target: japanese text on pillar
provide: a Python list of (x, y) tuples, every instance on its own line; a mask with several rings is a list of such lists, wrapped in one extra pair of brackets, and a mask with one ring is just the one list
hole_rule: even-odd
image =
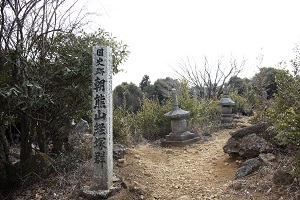
[(104, 61), (104, 53), (103, 48), (98, 48), (96, 52), (95, 63), (95, 68), (93, 72), (94, 73), (93, 84), (93, 105), (94, 121), (93, 134), (94, 138), (93, 143), (93, 148), (95, 149), (94, 158), (94, 164), (101, 164), (103, 170), (103, 166), (106, 161), (105, 156), (106, 156), (105, 152), (107, 147), (106, 146), (106, 141), (107, 137), (106, 136), (107, 132), (106, 123), (107, 108), (106, 101), (106, 78), (107, 74)]

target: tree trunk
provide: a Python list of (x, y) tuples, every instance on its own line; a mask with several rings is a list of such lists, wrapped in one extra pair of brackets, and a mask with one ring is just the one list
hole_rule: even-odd
[(29, 121), (28, 117), (24, 114), (22, 114), (21, 119), (21, 142), (20, 159), (21, 163), (24, 162), (30, 158), (31, 152), (31, 147), (29, 137), (30, 136), (29, 129)]
[(45, 151), (47, 151), (45, 138), (45, 128), (44, 124), (40, 122), (37, 126), (37, 140), (40, 151), (44, 153), (48, 153)]
[(7, 162), (5, 163), (9, 162), (10, 164), (9, 151), (8, 144), (6, 139), (6, 135), (5, 137), (3, 126), (1, 126), (0, 131), (0, 143), (1, 141), (0, 145), (1, 143), (0, 147), (0, 151), (3, 151), (4, 155), (4, 157), (3, 159), (1, 154), (0, 156), (1, 160), (0, 162)]

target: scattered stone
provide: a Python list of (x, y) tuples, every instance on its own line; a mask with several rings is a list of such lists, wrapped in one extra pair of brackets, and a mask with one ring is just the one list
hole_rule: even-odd
[(236, 119), (240, 119), (242, 117), (238, 114), (233, 114), (233, 118)]
[(203, 136), (212, 137), (212, 136), (211, 132), (207, 131), (204, 131), (202, 134)]
[(130, 191), (140, 195), (142, 195), (146, 194), (148, 188), (147, 187), (147, 186), (141, 184), (135, 181), (134, 180), (134, 185), (129, 186), (129, 189)]
[(125, 150), (127, 149), (122, 145), (117, 143), (113, 145), (113, 158), (116, 159), (120, 159), (124, 158)]
[(166, 149), (165, 152), (166, 150), (166, 154), (173, 154), (174, 152), (174, 151), (170, 149)]
[(252, 173), (257, 170), (258, 170), (261, 165), (261, 163), (258, 158), (253, 158), (251, 159), (250, 159), (244, 162), (241, 166), (237, 171), (235, 175), (235, 178), (241, 178), (246, 176)]
[(274, 154), (270, 153), (262, 153), (258, 155), (260, 156), (259, 157), (264, 163), (268, 164), (276, 160), (276, 158)]
[(282, 169), (277, 169), (279, 170), (276, 170), (273, 176), (273, 180), (272, 178), (274, 184), (279, 185), (288, 185), (292, 184), (295, 178), (293, 175)]
[(42, 196), (40, 194), (36, 194), (35, 197), (36, 200), (38, 200), (42, 199)]
[(248, 135), (255, 133), (257, 134), (262, 133), (268, 128), (268, 124), (264, 122), (260, 123), (250, 126), (240, 129), (232, 133), (231, 132), (231, 137), (234, 138), (242, 138)]
[(240, 147), (239, 142), (239, 140), (235, 138), (231, 138), (233, 137), (229, 138), (227, 142), (223, 148), (223, 151), (231, 156), (239, 156)]
[(253, 109), (243, 109), (242, 114), (244, 116), (253, 116), (254, 114), (254, 113)]
[(118, 159), (117, 161), (118, 163), (122, 163), (122, 164), (126, 162), (126, 159), (122, 158), (123, 159)]
[(128, 187), (128, 185), (122, 178), (120, 182), (121, 187), (127, 189)]
[(153, 175), (149, 172), (144, 172), (144, 175), (148, 177), (151, 177)]
[(227, 153), (232, 156), (240, 156), (246, 158), (253, 158), (259, 156), (260, 153), (268, 153), (273, 151), (273, 146), (264, 139), (258, 136), (254, 133), (241, 138), (237, 138), (233, 137), (229, 138), (229, 139), (223, 148), (224, 152)]
[(239, 164), (240, 164), (244, 161), (240, 160), (236, 160), (235, 162)]
[(260, 153), (268, 153), (273, 151), (273, 148), (271, 144), (267, 142), (264, 138), (259, 137), (258, 135), (254, 133), (246, 136), (241, 139), (240, 144), (239, 144), (241, 148), (239, 152), (239, 155), (246, 158), (251, 158), (258, 157)]
[(191, 198), (187, 195), (183, 195), (185, 196), (182, 196), (176, 199), (179, 200), (191, 200)]
[(72, 154), (74, 154), (80, 158), (84, 160), (90, 159), (92, 156), (92, 134), (89, 133), (89, 126), (88, 122), (82, 119), (79, 120), (79, 121), (74, 127), (70, 133), (68, 137), (68, 140), (69, 146), (72, 150)]
[(245, 183), (245, 181), (243, 180), (236, 180), (234, 181), (228, 186), (234, 190), (238, 191), (242, 189), (244, 187)]
[(84, 133), (85, 134), (89, 134), (89, 126), (88, 122), (82, 119), (80, 119), (78, 123), (75, 126), (73, 130), (73, 134), (76, 134), (78, 137), (83, 138)]
[(213, 137), (211, 136), (206, 136), (200, 135), (201, 139), (200, 140), (201, 142), (212, 141), (213, 139)]

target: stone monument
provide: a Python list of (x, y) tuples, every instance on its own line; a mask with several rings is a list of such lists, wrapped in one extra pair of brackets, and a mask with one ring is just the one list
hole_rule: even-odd
[(112, 123), (113, 119), (112, 114), (112, 57), (111, 53), (112, 51), (110, 47), (102, 46), (95, 46), (93, 49), (93, 59), (92, 82), (92, 131), (93, 135), (92, 144), (92, 157), (94, 168), (91, 186), (85, 186), (82, 192), (85, 197), (91, 199), (103, 199), (113, 194), (116, 189), (113, 185), (113, 137), (112, 130), (113, 126)]
[(172, 111), (168, 112), (164, 116), (171, 119), (171, 123), (172, 133), (166, 136), (166, 140), (162, 140), (162, 146), (183, 146), (194, 143), (200, 140), (200, 138), (197, 134), (189, 132), (187, 129), (187, 123), (185, 119), (187, 117), (191, 114), (189, 113), (191, 112), (183, 110), (178, 107), (178, 102), (177, 98), (176, 89), (172, 89)]
[(233, 105), (234, 107), (235, 103), (231, 98), (230, 100), (229, 95), (228, 86), (225, 84), (223, 92), (223, 97), (218, 103), (221, 107), (221, 124), (225, 125), (226, 124), (230, 125), (231, 124), (233, 120), (232, 107)]

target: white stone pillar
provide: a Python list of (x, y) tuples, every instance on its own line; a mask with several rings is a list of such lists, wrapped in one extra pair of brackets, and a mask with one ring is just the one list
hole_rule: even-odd
[(93, 181), (92, 190), (108, 190), (112, 187), (113, 183), (113, 133), (112, 135), (113, 127), (113, 118), (112, 111), (113, 113), (112, 96), (112, 51), (110, 47), (102, 46), (93, 46), (93, 60), (92, 83), (92, 115), (93, 119), (92, 126), (93, 137), (92, 144), (92, 156), (94, 167), (93, 177)]

